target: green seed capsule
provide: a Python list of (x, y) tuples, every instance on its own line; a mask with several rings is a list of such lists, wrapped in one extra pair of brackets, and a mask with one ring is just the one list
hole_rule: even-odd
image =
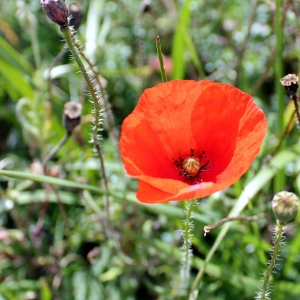
[(291, 193), (286, 191), (282, 191), (274, 195), (272, 202), (272, 206), (274, 214), (277, 220), (278, 220), (283, 224), (284, 224), (292, 220), (296, 217), (298, 210), (299, 204), (299, 200), (297, 196), (293, 193)]

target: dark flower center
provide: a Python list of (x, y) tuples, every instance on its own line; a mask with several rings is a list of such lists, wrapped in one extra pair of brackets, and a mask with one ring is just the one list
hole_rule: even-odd
[(200, 176), (201, 173), (209, 171), (214, 165), (210, 165), (210, 159), (206, 156), (204, 151), (202, 151), (198, 157), (195, 157), (194, 150), (195, 149), (191, 149), (191, 156), (184, 159), (181, 157), (178, 158), (178, 160), (173, 159), (173, 165), (175, 165), (179, 175), (183, 177), (191, 184), (195, 184), (203, 182), (202, 178)]

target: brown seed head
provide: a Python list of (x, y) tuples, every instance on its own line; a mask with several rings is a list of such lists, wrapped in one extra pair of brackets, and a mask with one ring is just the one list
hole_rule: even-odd
[(272, 206), (274, 214), (277, 220), (284, 224), (294, 219), (297, 214), (299, 205), (299, 200), (297, 196), (293, 193), (291, 193), (286, 191), (282, 191), (274, 195), (272, 202)]
[(40, 3), (43, 11), (51, 21), (57, 24), (62, 27), (66, 27), (68, 24), (68, 8), (64, 0), (40, 0)]
[(291, 86), (293, 84), (297, 84), (298, 80), (298, 76), (297, 76), (294, 74), (289, 74), (280, 79), (280, 81), (283, 86)]
[(297, 76), (294, 74), (288, 74), (280, 80), (281, 84), (284, 86), (286, 91), (290, 98), (294, 100), (294, 101), (297, 100), (298, 81), (298, 76)]
[(63, 122), (64, 126), (69, 134), (71, 134), (76, 126), (80, 123), (81, 116), (82, 112), (82, 106), (80, 103), (76, 103), (76, 102), (71, 101), (64, 104), (64, 111)]

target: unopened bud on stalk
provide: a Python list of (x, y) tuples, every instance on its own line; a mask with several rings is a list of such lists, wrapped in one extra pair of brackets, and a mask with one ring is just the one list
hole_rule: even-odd
[(57, 24), (62, 27), (67, 27), (68, 23), (68, 8), (66, 4), (65, 5), (65, 0), (40, 0), (40, 3), (43, 11), (51, 21)]
[(79, 4), (75, 3), (69, 5), (69, 16), (73, 16), (72, 17), (69, 22), (69, 24), (71, 27), (72, 25), (74, 29), (77, 30), (82, 20), (83, 14), (82, 8)]
[(285, 88), (288, 95), (293, 99), (293, 98), (297, 98), (298, 82), (298, 76), (297, 76), (294, 74), (289, 74), (285, 76), (280, 80), (281, 83)]
[(70, 135), (73, 131), (76, 126), (80, 123), (82, 111), (82, 106), (80, 103), (76, 103), (76, 102), (71, 101), (66, 103), (65, 102), (64, 109), (63, 122), (64, 126), (66, 129), (68, 134)]
[(297, 196), (293, 193), (291, 193), (286, 191), (282, 191), (274, 195), (272, 202), (272, 206), (274, 214), (277, 220), (284, 224), (294, 219), (297, 214), (299, 205), (299, 200)]

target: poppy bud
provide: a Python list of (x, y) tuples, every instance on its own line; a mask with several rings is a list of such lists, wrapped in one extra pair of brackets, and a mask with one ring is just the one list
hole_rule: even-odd
[(293, 193), (291, 193), (286, 191), (282, 191), (274, 195), (272, 202), (272, 206), (274, 214), (277, 220), (281, 222), (283, 224), (285, 224), (293, 219), (294, 219), (297, 214), (299, 205), (299, 200), (297, 196)]
[(71, 27), (72, 25), (74, 29), (77, 30), (82, 20), (83, 14), (82, 8), (79, 4), (75, 3), (74, 3), (69, 6), (69, 16), (73, 16), (72, 17), (69, 22), (69, 24)]
[(68, 134), (70, 135), (73, 131), (76, 126), (80, 123), (82, 111), (82, 106), (80, 103), (76, 103), (76, 102), (71, 101), (66, 103), (65, 102), (64, 109), (63, 122), (64, 126), (66, 129)]
[(40, 2), (43, 11), (51, 21), (57, 24), (62, 27), (67, 27), (68, 23), (68, 9), (66, 3), (65, 5), (65, 0), (40, 0)]
[(289, 74), (285, 76), (280, 80), (281, 84), (285, 87), (287, 93), (292, 99), (297, 98), (297, 95), (296, 95), (298, 88), (298, 76), (297, 76), (294, 74)]

